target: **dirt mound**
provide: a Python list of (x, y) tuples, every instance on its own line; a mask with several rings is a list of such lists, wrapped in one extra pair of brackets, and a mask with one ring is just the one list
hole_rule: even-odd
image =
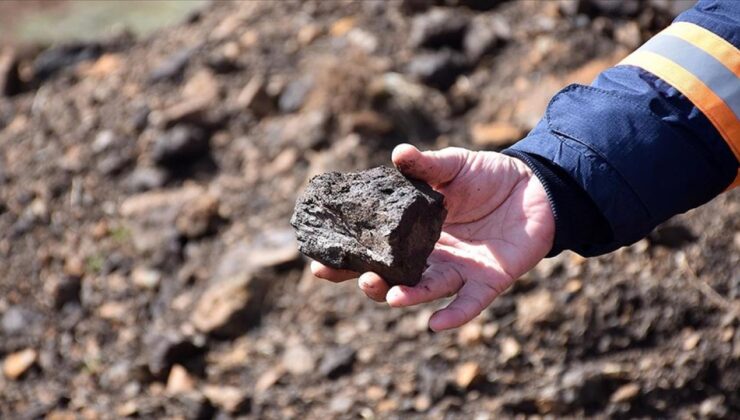
[(589, 416), (731, 417), (740, 410), (740, 311), (740, 232), (738, 191), (726, 194), (704, 207), (674, 219), (649, 238), (608, 256), (585, 260), (569, 253), (543, 262), (471, 324), (453, 332), (432, 334), (425, 325), (435, 305), (396, 310), (366, 300), (353, 284), (336, 285), (314, 279), (307, 271), (288, 223), (298, 192), (312, 175), (330, 170), (357, 170), (388, 163), (391, 147), (407, 140), (427, 149), (453, 145), (497, 150), (517, 140), (536, 123), (552, 93), (569, 82), (586, 82), (671, 21), (674, 3), (581, 1), (531, 2), (405, 0), (396, 2), (217, 2), (183, 24), (139, 41), (125, 35), (95, 43), (0, 54), (0, 88), (0, 118), (0, 361), (0, 418), (144, 417), (211, 418), (359, 417), (494, 418), (533, 414)]

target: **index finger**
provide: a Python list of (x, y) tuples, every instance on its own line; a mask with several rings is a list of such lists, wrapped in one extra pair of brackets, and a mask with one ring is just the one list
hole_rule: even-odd
[(311, 271), (314, 276), (334, 282), (340, 282), (359, 277), (359, 273), (353, 271), (331, 268), (317, 261), (312, 261), (310, 267)]

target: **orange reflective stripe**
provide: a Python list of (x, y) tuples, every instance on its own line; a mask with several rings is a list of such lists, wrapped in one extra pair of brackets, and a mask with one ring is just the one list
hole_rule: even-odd
[(740, 51), (723, 38), (697, 25), (686, 22), (678, 22), (671, 25), (660, 33), (675, 36), (684, 40), (703, 50), (715, 58), (736, 75), (740, 77)]
[(689, 99), (695, 106), (701, 110), (717, 129), (730, 147), (737, 160), (740, 161), (740, 122), (725, 102), (696, 77), (682, 67), (662, 56), (651, 52), (638, 50), (623, 60), (619, 65), (634, 65), (656, 75), (674, 87)]

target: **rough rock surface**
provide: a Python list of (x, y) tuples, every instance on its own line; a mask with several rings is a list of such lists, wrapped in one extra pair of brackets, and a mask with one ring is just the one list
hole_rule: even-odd
[(386, 167), (377, 167), (366, 171), (343, 174), (336, 172), (327, 173), (312, 178), (303, 196), (298, 200), (291, 223), (296, 230), (301, 252), (329, 266), (361, 272), (372, 271), (380, 275), (390, 284), (400, 284), (413, 285), (417, 283), (426, 265), (426, 261), (440, 235), (446, 212), (443, 203), (443, 196), (424, 183), (406, 178), (397, 170)]

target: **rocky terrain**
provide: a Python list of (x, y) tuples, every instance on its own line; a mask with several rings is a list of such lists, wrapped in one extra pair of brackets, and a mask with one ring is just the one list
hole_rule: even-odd
[(390, 149), (401, 141), (432, 149), (452, 145), (497, 151), (522, 137), (538, 120), (552, 94), (570, 82), (586, 83), (670, 22), (687, 2), (580, 0), (569, 1), (401, 0), (392, 2), (286, 1), (215, 2), (179, 25), (138, 41), (124, 32), (100, 42), (2, 49), (0, 62), (0, 418), (406, 418), (612, 417), (731, 418), (740, 414), (740, 198), (738, 191), (724, 194), (703, 207), (669, 221), (644, 240), (606, 256), (587, 260), (569, 253), (542, 262), (472, 323), (456, 331), (434, 334), (426, 323), (436, 304), (397, 310), (367, 300), (352, 282), (336, 285), (311, 277), (288, 222), (297, 196), (312, 175), (332, 170), (358, 170), (389, 163)]

